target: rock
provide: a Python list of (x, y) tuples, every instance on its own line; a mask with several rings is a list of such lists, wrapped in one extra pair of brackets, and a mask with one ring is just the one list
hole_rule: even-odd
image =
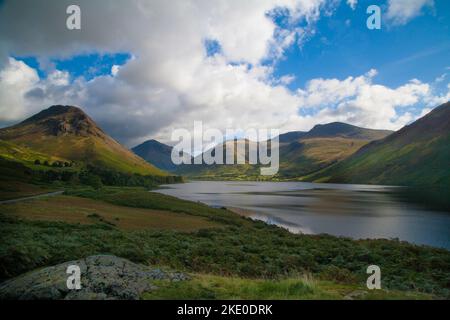
[[(133, 300), (139, 299), (142, 293), (158, 289), (151, 282), (155, 280), (183, 281), (190, 279), (187, 275), (180, 273), (172, 273), (142, 265), (133, 263), (125, 259), (109, 255), (96, 255), (79, 260), (67, 262), (58, 265), (35, 270), (0, 284), (0, 300), (10, 299), (31, 300), (39, 299), (48, 300), (68, 299), (73, 300), (103, 300), (110, 299)], [(70, 264), (80, 266), (81, 276), (81, 290), (68, 289), (66, 282), (70, 275), (65, 272)]]
[(355, 290), (346, 295), (346, 296), (342, 299), (347, 300), (364, 299), (368, 292), (363, 290)]

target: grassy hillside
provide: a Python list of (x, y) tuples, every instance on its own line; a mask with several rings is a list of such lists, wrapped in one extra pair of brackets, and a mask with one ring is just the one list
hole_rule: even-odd
[[(137, 155), (156, 167), (162, 170), (172, 172), (176, 171), (179, 167), (173, 163), (171, 157), (173, 147), (159, 142), (155, 140), (149, 140), (131, 149)], [(187, 160), (191, 156), (186, 155)]]
[[(371, 141), (385, 137), (393, 132), (390, 131), (366, 129), (342, 123), (332, 123), (324, 125), (318, 125), (308, 132), (291, 132), (279, 136), (279, 142), (280, 169), (277, 175), (270, 179), (294, 179), (320, 170), (346, 158)], [(211, 179), (261, 179), (268, 178), (260, 176), (260, 165), (250, 165), (249, 163), (240, 165), (188, 165), (180, 166), (176, 173), (187, 175), (192, 178)], [(244, 140), (236, 142), (239, 144), (247, 143)], [(245, 153), (248, 159), (248, 148)]]
[(280, 147), (280, 176), (287, 177), (298, 177), (322, 169), (347, 157), (369, 142), (368, 140), (353, 139), (340, 137), (328, 138), (308, 138), (295, 142)]
[[(167, 174), (151, 165), (122, 146), (106, 134), (79, 108), (66, 106), (53, 106), (16, 125), (8, 128), (0, 129), (0, 139), (7, 143), (14, 144), (25, 150), (27, 154), (15, 152), (13, 159), (18, 155), (18, 160), (30, 160), (33, 156), (39, 159), (51, 160), (56, 159), (63, 159), (84, 165), (88, 164), (128, 173), (136, 173), (144, 175), (165, 175)], [(8, 156), (12, 155), (11, 150), (5, 150), (4, 146), (1, 150)]]
[(173, 211), (124, 207), (101, 201), (96, 201), (91, 199), (71, 196), (61, 196), (40, 198), (32, 201), (26, 201), (7, 204), (3, 204), (0, 211), (13, 217), (36, 221), (48, 221), (72, 223), (77, 223), (85, 225), (89, 225), (102, 224), (116, 227), (121, 230), (146, 230), (150, 229), (161, 230), (193, 231), (207, 228), (220, 226), (219, 224), (207, 220), (206, 218)]
[(442, 185), (450, 188), (450, 102), (435, 109), (427, 115), (408, 126), (382, 140), (374, 142), (362, 148), (356, 153), (347, 159), (337, 164), (319, 172), (305, 177), (306, 181), (380, 184), (418, 186), (431, 185)]

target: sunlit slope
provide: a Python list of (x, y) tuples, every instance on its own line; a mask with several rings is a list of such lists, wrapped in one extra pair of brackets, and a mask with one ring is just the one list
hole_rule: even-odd
[(318, 173), (308, 176), (305, 180), (311, 181), (382, 184), (419, 186), (424, 185), (441, 185), (450, 186), (450, 102), (436, 108), (425, 116), (384, 139), (369, 144), (347, 159)]
[(352, 139), (335, 137), (333, 138), (312, 138), (294, 142), (280, 148), (280, 174), (287, 177), (296, 177), (317, 171), (348, 157), (370, 141), (366, 140)]
[[(392, 131), (367, 129), (354, 126), (343, 123), (329, 123), (331, 124), (318, 125), (308, 132), (290, 132), (279, 136), (279, 154), (280, 168), (278, 173), (274, 178), (287, 179), (294, 179), (320, 170), (346, 158), (368, 143), (374, 140), (383, 138), (392, 133)], [(203, 165), (197, 165), (181, 166), (178, 172), (191, 177), (213, 179), (228, 178), (232, 179), (259, 178), (260, 172), (260, 166), (247, 164), (239, 165)], [(245, 142), (242, 140), (236, 143), (243, 145)], [(248, 148), (245, 154), (248, 155)]]
[(46, 155), (50, 158), (61, 158), (74, 161), (78, 164), (90, 164), (124, 172), (135, 173), (146, 175), (165, 175), (165, 173), (145, 161), (121, 145), (102, 131), (81, 109), (70, 106), (53, 106), (14, 126), (0, 130), (0, 139), (29, 149), (34, 152)]

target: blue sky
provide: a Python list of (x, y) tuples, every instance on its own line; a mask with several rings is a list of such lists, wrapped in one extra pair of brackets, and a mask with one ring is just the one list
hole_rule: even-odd
[[(315, 35), (303, 44), (290, 46), (282, 59), (275, 61), (266, 59), (265, 64), (275, 64), (274, 76), (294, 75), (295, 79), (287, 86), (292, 90), (302, 87), (312, 78), (334, 78), (343, 79), (353, 74), (362, 74), (373, 68), (379, 72), (376, 78), (378, 83), (389, 86), (398, 86), (411, 79), (416, 78), (424, 82), (431, 82), (443, 74), (450, 65), (450, 1), (436, 1), (433, 8), (425, 8), (421, 14), (404, 25), (394, 26), (382, 20), (382, 30), (369, 30), (366, 26), (366, 7), (377, 2), (385, 9), (385, 1), (360, 0), (357, 7), (353, 9), (343, 1), (336, 8), (334, 14), (321, 17), (315, 28)], [(81, 76), (89, 80), (101, 75), (109, 75), (113, 65), (123, 65), (131, 58), (132, 52), (119, 52), (121, 53), (103, 54), (95, 53), (74, 56), (68, 59), (52, 59), (51, 61), (58, 70), (68, 71), (73, 79)], [(221, 52), (220, 43), (214, 39), (204, 39), (205, 52), (210, 56)], [(36, 56), (17, 57), (38, 71), (41, 77), (46, 78), (46, 73), (40, 65)], [(275, 21), (278, 25), (283, 26), (283, 17), (278, 17)], [(304, 25), (303, 21), (298, 25)]]
[[(62, 71), (67, 71), (70, 75), (72, 79), (82, 77), (87, 80), (90, 80), (98, 76), (111, 75), (112, 73), (112, 68), (114, 65), (123, 66), (131, 57), (131, 53), (118, 53), (110, 54), (90, 53), (92, 54), (81, 55), (77, 55), (67, 59), (51, 59), (50, 63), (52, 67)], [(42, 66), (37, 57), (33, 56), (24, 56), (20, 57), (14, 57), (18, 60), (21, 60), (29, 66), (37, 70), (40, 77), (45, 79), (47, 76), (47, 72), (46, 68)]]
[(315, 35), (301, 47), (293, 46), (288, 49), (285, 59), (276, 64), (276, 75), (294, 74), (296, 78), (289, 87), (294, 89), (305, 84), (310, 78), (345, 78), (351, 75), (364, 73), (373, 68), (379, 70), (376, 79), (378, 83), (390, 86), (398, 86), (411, 79), (416, 78), (422, 81), (430, 82), (445, 72), (450, 65), (450, 1), (436, 1), (434, 9), (425, 9), (424, 14), (409, 21), (406, 25), (392, 26), (382, 19), (382, 30), (369, 30), (366, 26), (366, 9), (368, 5), (376, 3), (384, 4), (384, 1), (366, 1), (358, 1), (358, 6), (353, 10), (342, 1), (335, 13), (328, 17), (323, 17), (318, 21)]
[[(65, 28), (65, 7), (71, 1), (43, 2), (17, 0), (0, 3), (0, 77), (6, 81), (0, 82), (0, 127), (15, 123), (51, 104), (79, 105), (115, 138), (129, 146), (153, 138), (167, 142), (174, 128), (192, 126), (193, 121), (202, 121), (208, 126), (223, 129), (230, 126), (237, 128), (254, 127), (277, 128), (281, 131), (308, 130), (317, 124), (338, 121), (366, 127), (396, 130), (420, 117), (437, 105), (450, 99), (450, 0), (265, 0), (217, 0), (206, 3), (195, 0), (185, 0), (182, 7), (175, 1), (154, 0), (129, 3), (122, 2), (78, 0), (82, 14), (82, 29), (74, 32)], [(366, 25), (368, 5), (378, 4), (382, 10), (382, 30), (369, 30)]]

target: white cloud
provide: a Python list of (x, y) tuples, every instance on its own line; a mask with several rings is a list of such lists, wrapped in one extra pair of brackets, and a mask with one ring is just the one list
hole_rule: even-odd
[(354, 10), (356, 8), (358, 0), (347, 0), (347, 4)]
[[(314, 33), (314, 28), (300, 29), (291, 21), (304, 20), (313, 24), (319, 16), (323, 0), (257, 0), (237, 1), (225, 0), (141, 1), (126, 2), (112, 1), (78, 1), (82, 11), (82, 32), (65, 31), (65, 23), (58, 18), (69, 1), (59, 0), (47, 6), (31, 1), (16, 0), (4, 3), (0, 16), (0, 53), (12, 55), (36, 55), (43, 63), (51, 57), (69, 57), (76, 54), (95, 52), (130, 52), (134, 57), (120, 68), (113, 66), (110, 76), (101, 76), (88, 81), (82, 78), (72, 80), (67, 73), (57, 70), (50, 64), (46, 69), (49, 73), (46, 79), (39, 79), (35, 70), (12, 58), (0, 64), (0, 123), (4, 124), (20, 120), (51, 104), (69, 104), (82, 106), (108, 133), (131, 146), (149, 138), (156, 138), (167, 142), (174, 128), (191, 128), (194, 120), (202, 120), (207, 127), (226, 128), (280, 128), (284, 130), (307, 130), (317, 123), (343, 121), (358, 125), (383, 128), (398, 128), (409, 120), (405, 114), (397, 115), (397, 109), (422, 101), (443, 100), (445, 96), (433, 97), (428, 84), (412, 81), (396, 88), (390, 88), (372, 83), (377, 71), (371, 69), (367, 74), (343, 79), (312, 79), (305, 88), (293, 93), (285, 87), (293, 78), (289, 75), (273, 80), (273, 67), (260, 64), (269, 57), (282, 57), (286, 48), (306, 39)], [(272, 10), (281, 7), (290, 12), (291, 23), (287, 29), (279, 29), (266, 14)], [(220, 44), (222, 53), (209, 57), (205, 54), (204, 39), (216, 39)], [(308, 115), (299, 116), (299, 108), (312, 112)], [(125, 17), (134, 17), (123, 23), (117, 23)], [(20, 21), (29, 22), (25, 27)]]
[[(314, 79), (309, 82), (304, 90), (299, 90), (299, 95), (303, 100), (302, 105), (313, 110), (320, 110), (313, 116), (319, 121), (323, 123), (334, 121), (341, 121), (365, 127), (397, 130), (415, 118), (411, 112), (399, 112), (399, 108), (407, 108), (416, 104), (429, 102), (433, 99), (438, 102), (437, 98), (433, 97), (430, 85), (414, 79), (403, 85), (396, 88), (391, 88), (373, 83), (373, 77), (377, 74), (376, 70), (371, 70), (364, 75), (357, 77), (349, 77), (343, 80), (333, 79)], [(445, 97), (440, 97), (441, 102)]]
[(435, 82), (443, 82), (445, 79), (447, 75), (447, 73), (445, 73), (439, 76), (435, 79)]
[(283, 76), (279, 79), (279, 82), (284, 85), (288, 85), (292, 83), (296, 78), (294, 75), (285, 75)]
[(114, 76), (116, 76), (119, 71), (120, 67), (119, 65), (113, 65), (111, 69), (111, 74)]
[(388, 7), (386, 15), (387, 20), (391, 22), (395, 25), (404, 25), (417, 16), (421, 14), (424, 7), (430, 7), (434, 6), (434, 0), (388, 0)]
[(27, 111), (26, 101), (25, 96), (26, 92), (35, 86), (39, 80), (37, 72), (33, 69), (29, 67), (24, 63), (9, 57), (7, 64), (0, 72), (0, 115), (2, 121), (7, 123), (18, 119), (24, 115)]
[(448, 83), (447, 86), (447, 92), (442, 94), (432, 95), (426, 98), (426, 105), (429, 107), (433, 107), (450, 101), (450, 83)]
[[(272, 68), (259, 65), (262, 60), (272, 56), (281, 57), (285, 48), (294, 43), (300, 30), (295, 27), (296, 21), (315, 22), (320, 14), (319, 8), (325, 0), (255, 0), (241, 1), (219, 0), (213, 2), (206, 0), (113, 2), (109, 1), (77, 1), (82, 11), (81, 32), (73, 32), (65, 29), (65, 8), (70, 1), (49, 1), (47, 6), (33, 1), (6, 1), (0, 13), (0, 48), (6, 48), (8, 53), (19, 56), (36, 55), (42, 62), (51, 57), (68, 57), (78, 54), (93, 52), (129, 52), (136, 57), (117, 70), (116, 66), (111, 70), (113, 77), (97, 77), (88, 82), (80, 78), (68, 87), (63, 74), (50, 68), (52, 74), (27, 91), (28, 105), (25, 100), (14, 116), (7, 118), (19, 120), (33, 112), (28, 106), (32, 104), (42, 108), (52, 103), (80, 105), (117, 138), (130, 144), (151, 136), (168, 138), (171, 128), (178, 126), (190, 126), (194, 118), (204, 120), (215, 126), (258, 124), (276, 125), (282, 116), (278, 109), (281, 105), (295, 113), (299, 99), (280, 84), (274, 84), (272, 80)], [(286, 29), (278, 28), (267, 13), (277, 8), (287, 10), (290, 21)], [(221, 45), (221, 54), (207, 58), (204, 46), (204, 39), (216, 39)], [(2, 114), (0, 121), (6, 120)], [(120, 23), (126, 17), (126, 23)]]

